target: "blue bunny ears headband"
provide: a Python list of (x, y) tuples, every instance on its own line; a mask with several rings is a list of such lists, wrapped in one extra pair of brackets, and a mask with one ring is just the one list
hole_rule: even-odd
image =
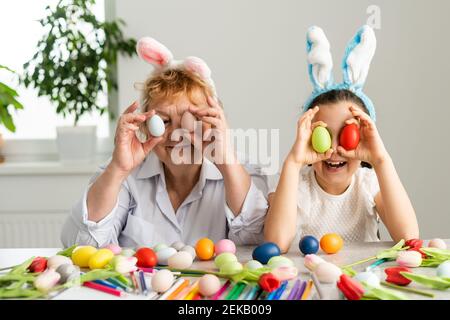
[(367, 76), (371, 61), (374, 55), (376, 48), (376, 39), (374, 31), (371, 27), (365, 25), (359, 29), (347, 46), (342, 64), (343, 78), (343, 83), (335, 83), (333, 77), (332, 72), (333, 64), (330, 49), (330, 44), (323, 30), (316, 26), (310, 27), (307, 32), (307, 41), (306, 45), (309, 76), (314, 88), (312, 93), (304, 105), (303, 111), (305, 112), (312, 107), (311, 104), (315, 98), (326, 92), (334, 90), (348, 90), (352, 92), (362, 100), (369, 113), (370, 117), (375, 121), (376, 117), (375, 109), (372, 101), (364, 94), (363, 89)]

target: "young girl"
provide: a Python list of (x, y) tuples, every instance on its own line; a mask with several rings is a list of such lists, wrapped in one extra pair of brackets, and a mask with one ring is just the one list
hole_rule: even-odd
[[(267, 202), (262, 192), (255, 186), (263, 187), (264, 183), (254, 167), (245, 167), (237, 162), (234, 152), (229, 146), (226, 133), (228, 128), (223, 110), (219, 104), (208, 66), (200, 58), (190, 57), (182, 61), (173, 60), (171, 52), (163, 45), (151, 38), (143, 38), (138, 42), (137, 50), (140, 57), (153, 65), (155, 69), (145, 83), (140, 113), (135, 113), (138, 107), (136, 103), (132, 104), (119, 119), (115, 137), (115, 147), (111, 160), (92, 178), (81, 199), (74, 207), (62, 230), (62, 241), (65, 246), (76, 244), (89, 244), (98, 247), (113, 243), (126, 247), (153, 246), (159, 243), (170, 244), (177, 241), (193, 245), (201, 238), (207, 237), (215, 241), (228, 237), (238, 244), (256, 244), (262, 240), (264, 218), (267, 210)], [(166, 129), (161, 137), (152, 137), (146, 123), (156, 114), (161, 118)], [(205, 146), (213, 146), (205, 139), (210, 128), (215, 130), (215, 149), (221, 157), (215, 157), (213, 163), (204, 154)], [(197, 124), (204, 135), (196, 136), (198, 132), (193, 130)], [(202, 152), (198, 158), (192, 159), (198, 151)]]
[[(266, 240), (276, 242), (284, 252), (288, 250), (294, 238), (296, 245), (300, 238), (306, 235), (312, 235), (319, 238), (325, 234), (333, 232), (341, 235), (345, 241), (379, 241), (378, 224), (380, 218), (394, 240), (419, 238), (419, 231), (414, 210), (406, 192), (398, 176), (391, 158), (385, 148), (375, 125), (375, 112), (372, 102), (362, 91), (372, 57), (375, 51), (376, 41), (373, 29), (364, 25), (347, 47), (343, 64), (344, 80), (342, 84), (334, 84), (331, 76), (332, 64), (329, 43), (321, 28), (313, 27), (308, 30), (307, 39), (307, 46), (310, 78), (314, 86), (314, 92), (304, 106), (305, 112), (298, 121), (296, 140), (284, 163), (277, 187), (273, 187), (269, 199), (269, 208), (264, 231)], [(347, 150), (339, 145), (339, 134), (344, 126), (352, 123), (357, 124), (360, 132), (360, 141), (355, 150)], [(331, 148), (323, 154), (313, 150), (311, 140), (312, 132), (318, 126), (326, 127), (332, 138)]]

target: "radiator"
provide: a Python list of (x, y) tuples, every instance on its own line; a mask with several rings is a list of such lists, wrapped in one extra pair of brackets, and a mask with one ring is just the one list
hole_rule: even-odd
[(38, 247), (43, 248), (47, 247), (56, 248), (62, 247), (60, 236), (61, 229), (67, 215), (67, 213), (29, 213), (25, 214), (19, 213), (0, 213), (0, 248), (34, 248)]

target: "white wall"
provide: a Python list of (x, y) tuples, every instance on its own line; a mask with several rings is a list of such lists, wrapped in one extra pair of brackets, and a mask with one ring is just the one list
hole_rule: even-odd
[[(450, 0), (423, 1), (355, 0), (338, 1), (328, 0), (305, 1), (233, 0), (222, 1), (200, 0), (178, 1), (174, 0), (156, 1), (128, 0), (116, 2), (116, 14), (127, 22), (126, 34), (133, 37), (152, 36), (166, 45), (180, 58), (194, 54), (205, 59), (211, 68), (231, 126), (235, 128), (280, 128), (281, 156), (285, 156), (293, 141), (296, 119), (300, 113), (299, 108), (311, 90), (306, 71), (305, 54), (305, 33), (308, 26), (315, 24), (323, 28), (331, 42), (335, 65), (339, 67), (346, 44), (360, 26), (367, 21), (366, 8), (374, 4), (381, 8), (381, 29), (377, 30), (378, 46), (365, 90), (375, 103), (378, 114), (378, 127), (416, 208), (423, 238), (450, 236), (450, 206), (448, 201), (450, 186), (450, 170), (447, 164), (450, 157), (450, 149), (446, 147), (450, 135), (447, 128), (450, 111), (447, 95), (450, 88), (447, 76), (450, 72), (450, 49), (448, 33), (450, 29)], [(136, 59), (121, 59), (119, 65), (120, 106), (125, 109), (137, 96), (132, 83), (143, 80), (150, 71), (150, 66)], [(341, 79), (340, 70), (335, 67), (335, 78)]]

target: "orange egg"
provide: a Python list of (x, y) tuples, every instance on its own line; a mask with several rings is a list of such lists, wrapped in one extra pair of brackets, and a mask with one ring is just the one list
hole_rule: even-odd
[(328, 254), (333, 254), (339, 251), (343, 246), (343, 240), (341, 236), (335, 233), (330, 233), (323, 236), (320, 241), (320, 246), (322, 250)]
[(207, 238), (202, 238), (197, 242), (195, 247), (196, 253), (198, 258), (202, 260), (210, 260), (214, 255), (214, 245), (213, 241)]

